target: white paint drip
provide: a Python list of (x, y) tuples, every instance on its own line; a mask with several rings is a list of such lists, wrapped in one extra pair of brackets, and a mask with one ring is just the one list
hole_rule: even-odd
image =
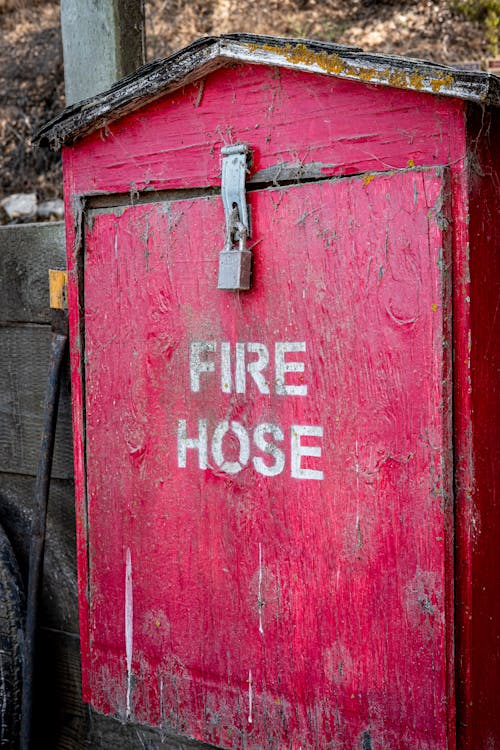
[(162, 725), (163, 726), (165, 720), (164, 709), (164, 685), (163, 678), (161, 675), (160, 680), (160, 713)]
[(253, 671), (249, 670), (248, 685), (249, 683), (248, 694), (249, 711), (248, 716), (248, 723), (252, 724), (253, 720), (253, 693), (252, 676), (252, 672)]
[(264, 634), (263, 625), (263, 620), (262, 611), (264, 604), (262, 597), (263, 566), (262, 559), (262, 545), (263, 544), (259, 543), (259, 567), (258, 590), (258, 601), (259, 623), (259, 631), (262, 636)]
[(126, 653), (127, 675), (127, 702), (126, 706), (127, 718), (131, 716), (131, 699), (132, 677), (133, 636), (133, 598), (132, 575), (132, 565), (130, 548), (127, 548), (126, 557), (125, 586), (125, 635)]

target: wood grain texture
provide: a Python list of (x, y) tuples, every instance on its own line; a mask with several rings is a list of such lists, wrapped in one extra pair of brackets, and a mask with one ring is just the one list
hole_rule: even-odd
[[(128, 193), (132, 203), (136, 192), (220, 186), (220, 151), (222, 146), (240, 141), (248, 143), (254, 154), (249, 178), (283, 165), (282, 179), (314, 169), (317, 177), (405, 168), (409, 165), (426, 166), (454, 163), (460, 155), (455, 136), (463, 127), (463, 103), (406, 91), (368, 87), (364, 84), (284, 69), (253, 66), (238, 66), (233, 69), (215, 71), (199, 82), (163, 98), (83, 139), (75, 150), (63, 150), (67, 173), (72, 173), (71, 194)], [(281, 183), (279, 172), (274, 184)]]
[[(364, 734), (375, 747), (444, 749), (447, 741), (448, 708), (447, 582), (445, 578), (451, 526), (451, 446), (446, 286), (446, 192), (441, 169), (334, 181), (250, 193), (256, 245), (253, 290), (242, 296), (216, 292), (217, 257), (223, 240), (223, 213), (217, 197), (138, 206), (89, 218), (85, 259), (86, 445), (90, 579), (89, 653), (82, 656), (94, 707), (154, 725), (164, 724), (193, 737), (238, 749), (245, 741), (258, 747), (352, 745)], [(198, 393), (189, 382), (189, 341), (261, 343), (274, 352), (274, 341), (303, 341), (304, 376), (291, 376), (288, 382), (307, 389), (307, 398), (284, 397), (274, 385), (279, 376), (266, 369), (267, 395), (250, 381), (247, 396), (223, 387), (218, 362)], [(211, 434), (224, 419), (236, 420), (250, 436), (257, 424), (277, 425), (282, 465), (272, 476), (262, 469), (262, 456), (252, 443), (250, 457), (224, 443), (232, 468), (225, 470)], [(192, 445), (185, 466), (179, 457), (178, 422), (186, 417), (190, 437), (206, 417), (212, 447), (208, 467), (201, 471)], [(321, 425), (322, 452), (294, 469), (293, 425)]]
[[(76, 577), (76, 549), (74, 511), (74, 493), (72, 481), (65, 481), (53, 479), (50, 490), (41, 617), (43, 626), (78, 634), (78, 623)], [(1, 522), (8, 535), (19, 562), (25, 584), (27, 579), (29, 545), (33, 500), (34, 478), (15, 474), (0, 473), (0, 514)]]
[(34, 690), (35, 700), (34, 705), (35, 709), (33, 723), (34, 750), (44, 750), (48, 748), (55, 750), (78, 750), (89, 747), (88, 740), (89, 726), (88, 707), (81, 700), (80, 657), (78, 636), (60, 631), (55, 631), (42, 627), (39, 632), (38, 659)]
[(132, 0), (112, 0), (98, 4), (88, 0), (63, 0), (61, 4), (61, 23), (64, 59), (65, 97), (67, 104), (77, 102), (100, 93), (124, 76), (133, 72), (145, 62), (144, 40), (145, 40), (143, 3)]
[[(29, 324), (17, 325), (0, 325), (0, 359), (2, 366), (0, 373), (0, 471), (21, 474), (35, 475), (40, 443), (49, 356), (50, 330), (49, 326)], [(52, 476), (59, 478), (69, 478), (73, 475), (70, 405), (70, 389), (67, 368), (62, 383)]]
[(0, 302), (0, 322), (21, 322), (50, 323), (48, 280), (48, 268), (61, 269), (66, 268), (65, 235), (63, 222), (0, 227), (0, 283), (1, 287)]
[(475, 109), (470, 112), (468, 127), (469, 160), (474, 167), (469, 174), (469, 220), (467, 224), (470, 252), (465, 252), (457, 258), (455, 300), (457, 325), (456, 342), (456, 362), (457, 378), (455, 387), (456, 421), (462, 428), (457, 453), (457, 645), (461, 657), (458, 663), (458, 729), (460, 748), (500, 747), (500, 718), (497, 699), (500, 681), (500, 600), (498, 585), (500, 520), (499, 493), (500, 438), (498, 427), (500, 415), (498, 325), (500, 290), (500, 235), (498, 229), (498, 196), (500, 153), (499, 132), (500, 120), (496, 111), (484, 112)]

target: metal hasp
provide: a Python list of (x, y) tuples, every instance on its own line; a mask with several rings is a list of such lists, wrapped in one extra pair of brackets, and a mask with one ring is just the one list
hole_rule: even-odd
[(245, 193), (245, 180), (250, 150), (246, 144), (238, 144), (222, 148), (222, 182), (221, 191), (226, 220), (226, 243), (219, 256), (218, 290), (249, 290), (251, 285), (252, 259), (252, 252), (247, 249), (246, 242), (249, 235), (249, 216)]

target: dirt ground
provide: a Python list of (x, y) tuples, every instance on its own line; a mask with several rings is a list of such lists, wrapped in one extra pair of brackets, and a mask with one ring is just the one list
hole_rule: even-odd
[[(463, 61), (480, 61), (488, 55), (484, 30), (480, 24), (469, 21), (451, 9), (448, 0), (415, 0), (411, 2), (392, 0), (237, 0), (145, 0), (147, 47), (148, 59), (167, 56), (200, 36), (241, 31), (282, 36), (307, 37), (362, 47), (366, 50), (430, 59), (448, 64)], [(62, 195), (60, 156), (31, 146), (31, 133), (65, 106), (59, 3), (48, 0), (0, 0), (0, 140), (1, 144), (0, 179), (0, 198), (13, 193), (36, 191), (39, 201), (58, 197)]]

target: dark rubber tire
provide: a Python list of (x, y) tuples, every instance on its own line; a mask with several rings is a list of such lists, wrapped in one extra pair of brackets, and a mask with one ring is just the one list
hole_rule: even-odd
[(18, 750), (19, 745), (19, 737), (22, 687), (22, 661), (24, 622), (24, 592), (17, 562), (9, 541), (2, 527), (0, 525), (0, 749)]

